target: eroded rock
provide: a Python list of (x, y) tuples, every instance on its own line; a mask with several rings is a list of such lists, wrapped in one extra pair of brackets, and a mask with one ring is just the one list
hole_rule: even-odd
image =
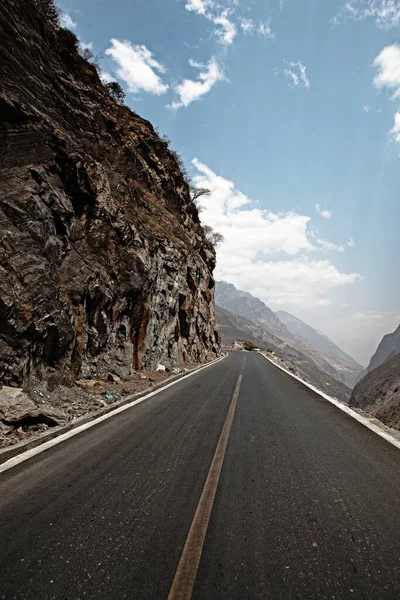
[(37, 12), (33, 0), (4, 0), (0, 5), (0, 104), (3, 122), (0, 131), (0, 254), (2, 258), (0, 269), (0, 380), (9, 385), (26, 387), (34, 376), (49, 382), (49, 389), (84, 379), (106, 379), (110, 371), (124, 381), (135, 370), (155, 370), (159, 362), (167, 367), (187, 362), (202, 362), (218, 355), (220, 351), (213, 301), (215, 253), (204, 235), (194, 203), (175, 156), (149, 123), (110, 98), (95, 69), (74, 51), (60, 52), (56, 32)]
[(53, 407), (49, 406), (44, 407), (35, 403), (21, 388), (15, 388), (7, 386), (3, 386), (0, 390), (0, 420), (7, 425), (11, 425), (15, 428), (40, 424), (44, 424), (51, 427), (64, 424), (68, 421), (67, 415), (62, 411)]
[(3, 386), (0, 390), (0, 419), (9, 424), (15, 424), (26, 419), (38, 417), (39, 412), (37, 406), (20, 388), (14, 388), (7, 386)]

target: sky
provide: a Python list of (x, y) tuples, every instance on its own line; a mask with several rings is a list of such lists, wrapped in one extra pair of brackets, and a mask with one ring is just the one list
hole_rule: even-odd
[(180, 153), (195, 187), (209, 187), (212, 195), (201, 198), (201, 221), (225, 236), (217, 251), (216, 276), (262, 299), (272, 310), (287, 310), (326, 334), (364, 365), (384, 334), (394, 330), (400, 322), (400, 281), (398, 263), (400, 244), (400, 0), (102, 0), (61, 0), (62, 23), (77, 33), (83, 47), (90, 47), (100, 63), (103, 81), (117, 80), (127, 93), (125, 102), (171, 140), (171, 147)]

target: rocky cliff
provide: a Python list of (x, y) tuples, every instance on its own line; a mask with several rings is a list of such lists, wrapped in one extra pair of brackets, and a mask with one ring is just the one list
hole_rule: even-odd
[(290, 337), (289, 331), (272, 310), (268, 307), (260, 299), (253, 296), (250, 293), (239, 290), (233, 285), (224, 281), (218, 281), (216, 284), (216, 303), (222, 308), (244, 317), (251, 321), (268, 332), (282, 336)]
[(400, 324), (395, 331), (384, 336), (378, 346), (377, 350), (371, 358), (368, 367), (362, 375), (363, 376), (369, 372), (376, 368), (380, 365), (395, 351), (400, 349)]
[(359, 408), (361, 408), (387, 425), (400, 430), (400, 350), (396, 349), (383, 362), (369, 372), (358, 382), (353, 391), (350, 401), (350, 405)]
[(208, 360), (220, 352), (214, 309), (214, 249), (206, 239), (176, 157), (149, 123), (112, 99), (101, 83), (95, 68), (80, 57), (75, 48), (66, 45), (65, 37), (38, 13), (33, 0), (3, 0), (0, 5), (0, 116), (0, 381), (6, 385), (25, 386), (33, 376), (45, 379), (52, 385), (72, 383), (76, 378), (100, 376), (110, 370), (123, 378), (133, 370), (156, 368), (159, 362), (167, 364)]

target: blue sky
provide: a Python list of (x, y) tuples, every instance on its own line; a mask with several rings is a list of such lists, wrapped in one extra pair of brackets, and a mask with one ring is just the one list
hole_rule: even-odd
[(126, 103), (171, 139), (171, 146), (181, 154), (196, 186), (206, 185), (214, 193), (203, 201), (202, 220), (223, 233), (226, 241), (219, 248), (216, 275), (262, 298), (272, 309), (286, 309), (324, 332), (365, 364), (383, 334), (394, 329), (400, 320), (399, 236), (400, 144), (400, 74), (400, 0), (353, 0), (349, 2), (313, 0), (112, 0), (64, 0), (60, 3), (65, 23), (75, 30), (83, 44), (91, 44), (94, 54), (99, 54), (104, 77), (117, 79), (127, 92)]

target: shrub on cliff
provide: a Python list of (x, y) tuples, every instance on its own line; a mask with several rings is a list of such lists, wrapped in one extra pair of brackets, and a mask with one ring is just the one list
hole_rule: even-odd
[(200, 204), (199, 199), (203, 197), (207, 197), (211, 195), (211, 190), (207, 188), (195, 188), (194, 186), (190, 186), (190, 192), (192, 200), (196, 206), (198, 211), (198, 213), (200, 213), (204, 210), (204, 206)]
[(214, 230), (211, 226), (205, 225), (204, 224), (203, 228), (206, 238), (214, 247), (216, 247), (221, 243), (224, 241), (224, 237), (221, 233), (214, 231)]
[(56, 6), (55, 0), (34, 0), (34, 4), (42, 16), (46, 19), (51, 22), (53, 26), (58, 27), (59, 23), (59, 14), (58, 10)]
[(105, 86), (110, 96), (120, 103), (123, 103), (126, 95), (123, 89), (119, 83), (114, 81), (113, 82), (107, 83)]
[(62, 50), (66, 50), (70, 52), (74, 52), (78, 51), (79, 44), (79, 40), (75, 33), (66, 28), (60, 27), (57, 31), (57, 39), (58, 43)]

